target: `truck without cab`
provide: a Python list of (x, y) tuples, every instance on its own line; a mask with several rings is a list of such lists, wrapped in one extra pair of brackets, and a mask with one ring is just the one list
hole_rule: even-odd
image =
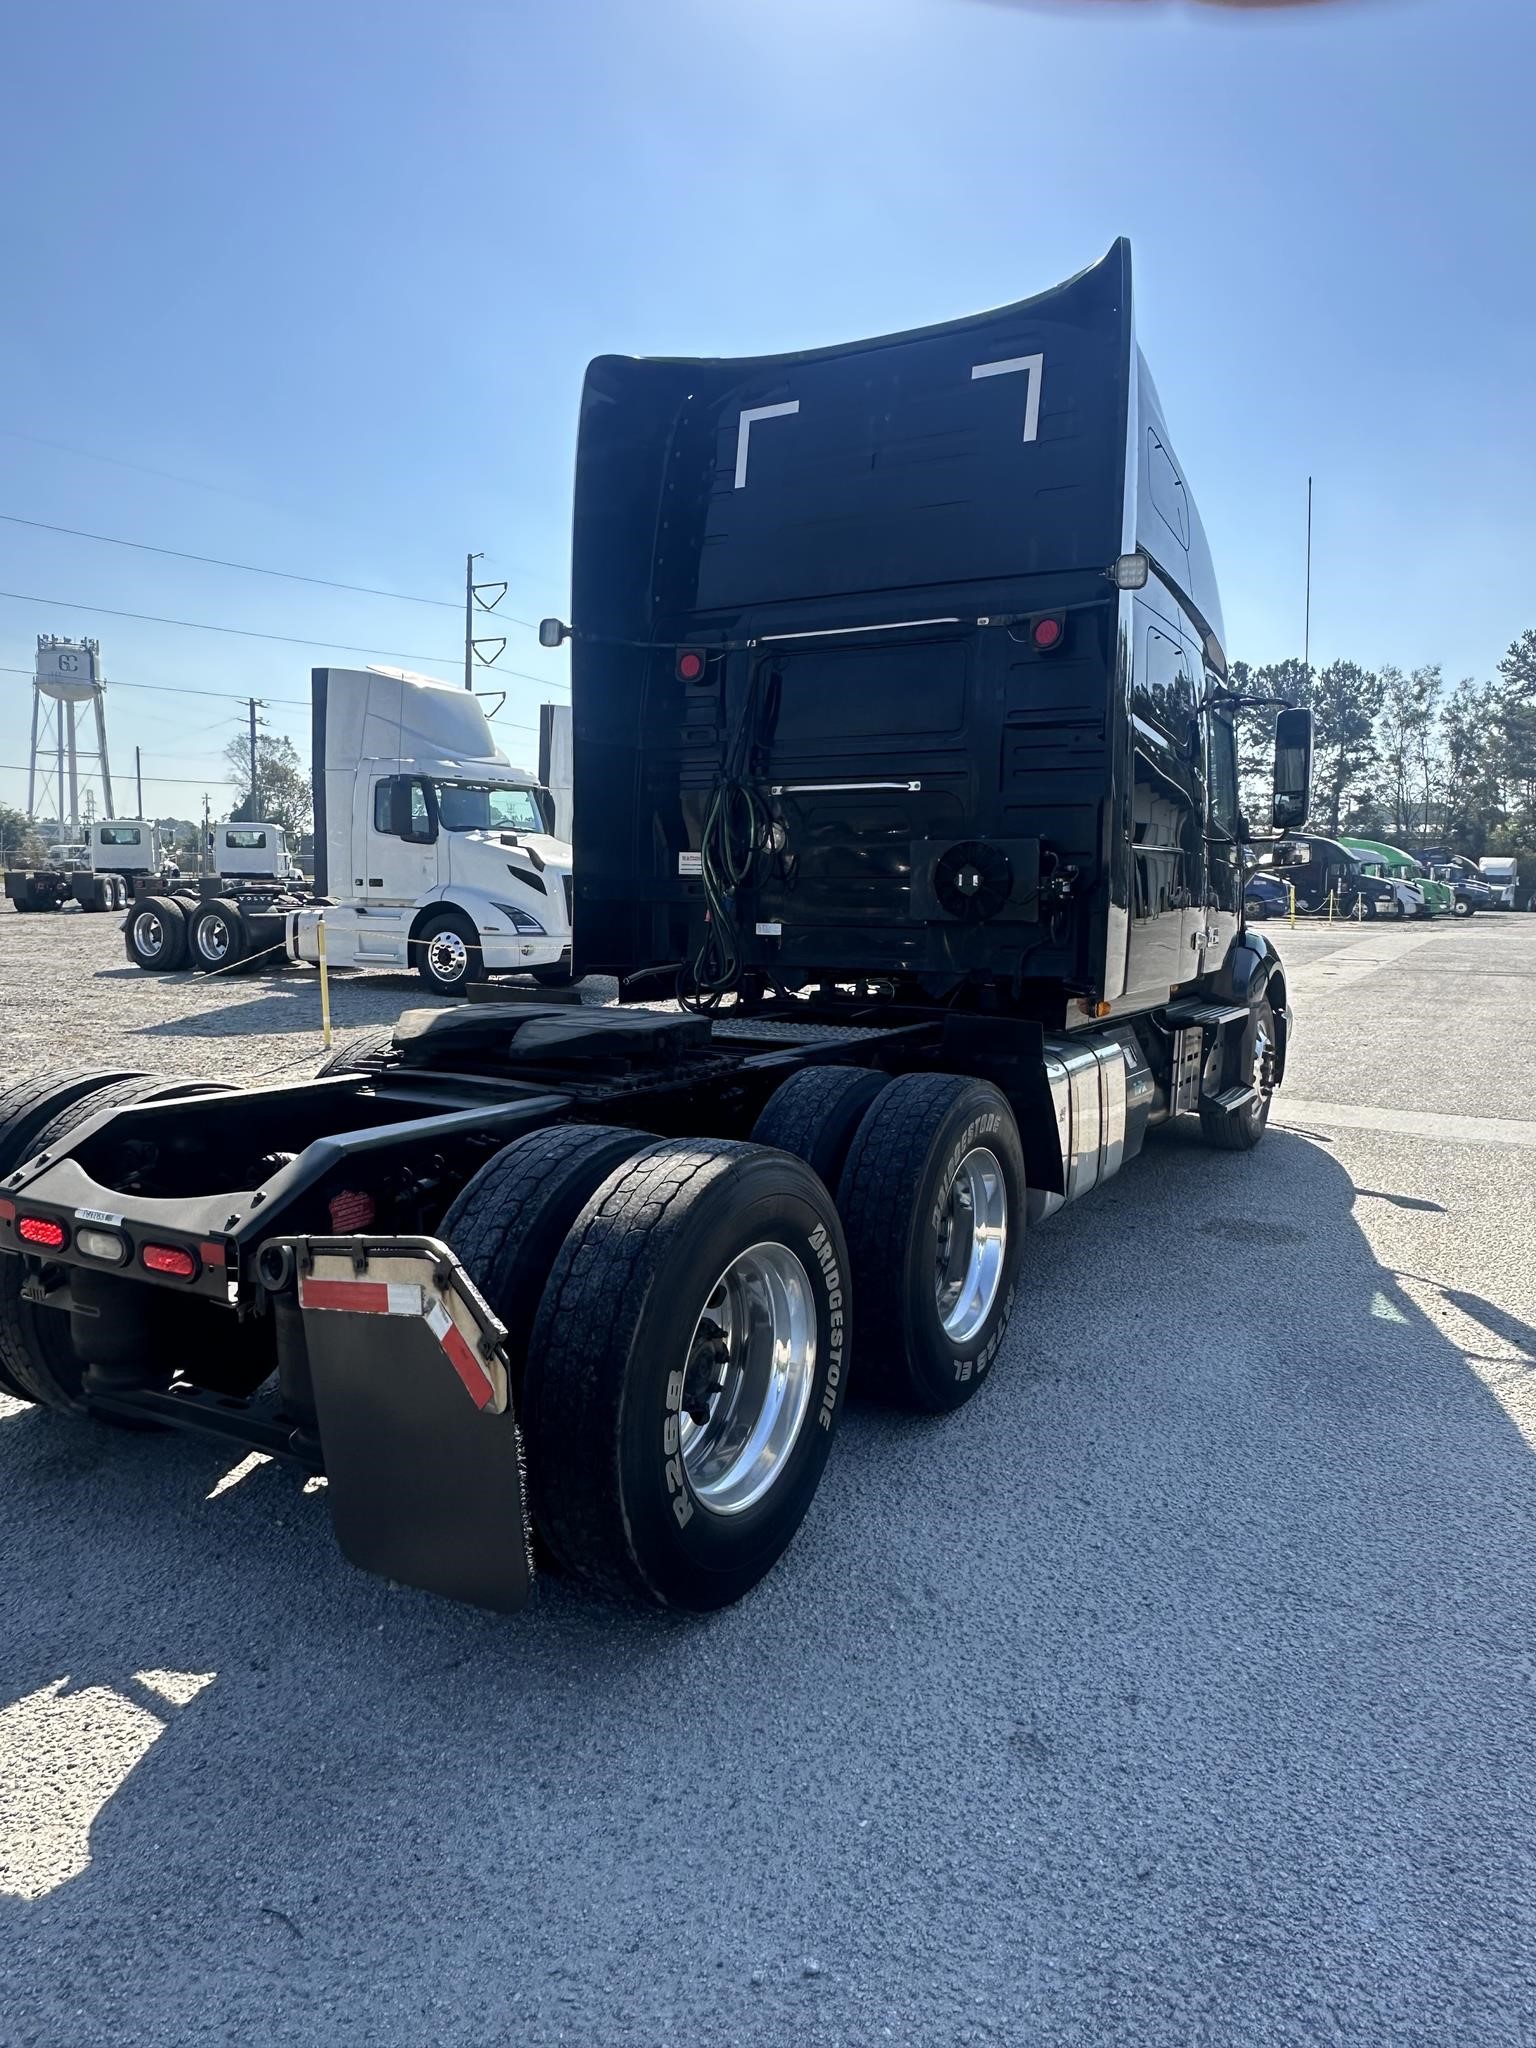
[[(1128, 245), (1065, 286), (999, 311), (873, 342), (728, 363), (599, 359), (587, 371), (576, 462), (573, 623), (546, 622), (541, 638), (572, 637), (577, 968), (617, 975), (624, 999), (681, 998), (663, 1009), (514, 1001), (416, 1013), (303, 1082), (209, 1092), (144, 1076), (60, 1076), (0, 1101), (0, 1369), (21, 1399), (203, 1431), (323, 1471), (338, 1539), (354, 1561), (398, 1580), (512, 1611), (532, 1586), (532, 1533), (577, 1581), (638, 1602), (708, 1610), (744, 1594), (790, 1543), (817, 1488), (848, 1389), (932, 1415), (974, 1399), (996, 1363), (1019, 1287), (1022, 1232), (1122, 1171), (1155, 1125), (1189, 1114), (1216, 1148), (1246, 1153), (1262, 1141), (1292, 1033), (1281, 960), (1244, 919), (1232, 695), (1214, 576), (1191, 492), (1134, 337)], [(509, 871), (540, 835), (492, 805), (510, 778), (366, 743), (326, 790), (329, 856), (354, 890), (381, 838), (417, 851), (423, 885), (453, 891), (458, 834)], [(1273, 824), (1304, 822), (1310, 769), (1310, 714), (1278, 718)]]

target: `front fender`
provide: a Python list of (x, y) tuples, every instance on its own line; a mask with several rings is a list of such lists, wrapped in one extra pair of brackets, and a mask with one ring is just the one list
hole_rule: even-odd
[(1284, 972), (1278, 951), (1264, 933), (1245, 927), (1229, 951), (1220, 968), (1202, 984), (1203, 992), (1228, 1003), (1251, 1005), (1267, 995), (1276, 1019), (1276, 1082), (1283, 1081), (1293, 1024)]

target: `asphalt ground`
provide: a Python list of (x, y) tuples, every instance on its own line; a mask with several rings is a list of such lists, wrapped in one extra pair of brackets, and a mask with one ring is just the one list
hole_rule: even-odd
[[(1425, 926), (1268, 928), (1291, 970), (1297, 1044), (1271, 1131), (1255, 1155), (1212, 1154), (1183, 1125), (1152, 1135), (1141, 1160), (1032, 1238), (1021, 1302), (993, 1380), (961, 1414), (932, 1423), (851, 1407), (809, 1522), (779, 1569), (738, 1608), (702, 1622), (622, 1614), (551, 1585), (509, 1622), (372, 1581), (339, 1558), (321, 1493), (272, 1463), (243, 1471), (216, 1449), (62, 1422), (0, 1401), (0, 2039), (7, 2043), (656, 2043), (1435, 2044), (1536, 2043), (1536, 1020), (1536, 916)], [(301, 1071), (319, 1048), (313, 976), (210, 984), (129, 973), (112, 918), (0, 916), (0, 1009), (12, 1067), (101, 1056), (188, 1072)], [(399, 980), (337, 977), (337, 1013), (351, 1029), (416, 1000)]]

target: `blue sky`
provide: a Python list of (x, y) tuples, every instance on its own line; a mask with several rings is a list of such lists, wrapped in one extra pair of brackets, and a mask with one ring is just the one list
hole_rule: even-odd
[[(1233, 653), (1257, 662), (1300, 649), (1306, 476), (1316, 475), (1313, 652), (1483, 675), (1536, 612), (1536, 125), (1529, 116), (1536, 24), (1529, 0), (1367, 0), (1275, 14), (1083, 0), (1036, 8), (983, 0), (575, 0), (105, 5), (12, 3), (0, 16), (0, 278), (0, 513), (453, 600), (467, 548), (482, 548), (520, 618), (566, 609), (570, 472), (580, 376), (596, 352), (747, 353), (878, 334), (1006, 301), (1058, 282), (1129, 233), (1137, 260), (1139, 332), (1212, 539)], [(69, 602), (0, 602), (0, 763), (25, 761), (31, 659), (38, 631), (99, 635), (109, 678), (304, 700), (310, 663), (347, 655), (94, 616), (81, 603), (381, 648), (451, 674), (462, 626), (452, 612), (252, 577), (0, 524), (0, 588)], [(147, 808), (192, 814), (213, 779), (240, 706), (120, 689), (108, 701), (118, 771), (144, 748)], [(565, 665), (512, 627), (503, 744), (531, 759), (537, 705)], [(302, 704), (272, 704), (270, 723), (305, 740)], [(24, 776), (0, 768), (0, 798), (23, 797)]]

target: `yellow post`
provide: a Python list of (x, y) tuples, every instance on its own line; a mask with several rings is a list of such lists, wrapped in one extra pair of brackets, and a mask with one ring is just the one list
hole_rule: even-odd
[(1364, 900), (1363, 895), (1357, 895), (1355, 917), (1357, 922), (1363, 921), (1364, 911)]
[(1336, 892), (1331, 889), (1328, 893), (1328, 920), (1331, 924), (1335, 920)]
[(324, 1050), (332, 1049), (333, 1038), (329, 997), (325, 923), (322, 911), (317, 921), (317, 940), (322, 1019), (322, 1041)]
[(1295, 927), (1297, 919), (1296, 902), (1296, 892), (1293, 884), (1287, 883), (1289, 899), (1289, 924), (1291, 928)]

